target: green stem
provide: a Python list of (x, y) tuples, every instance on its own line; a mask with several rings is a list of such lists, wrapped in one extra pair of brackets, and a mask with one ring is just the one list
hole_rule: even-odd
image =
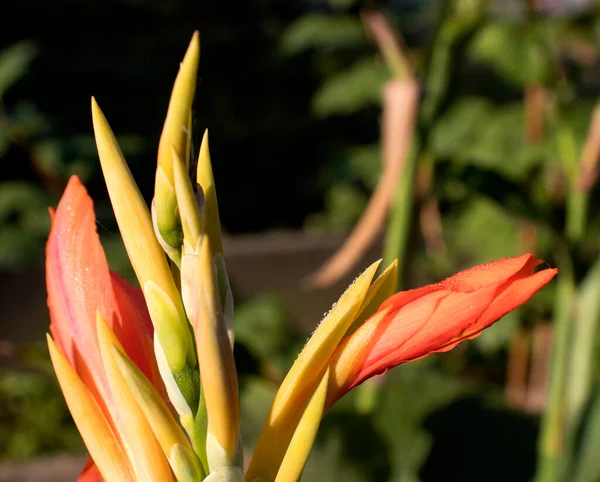
[(559, 127), (558, 138), (558, 148), (559, 154), (568, 178), (570, 182), (570, 188), (566, 206), (567, 211), (565, 233), (568, 239), (575, 242), (579, 241), (584, 234), (587, 214), (587, 207), (588, 195), (577, 185), (577, 180), (579, 172), (579, 164), (578, 147), (571, 128), (565, 125)]
[(567, 215), (566, 234), (569, 240), (576, 242), (582, 238), (585, 232), (588, 202), (588, 195), (586, 193), (573, 183), (570, 193), (567, 199)]
[(539, 453), (536, 482), (556, 482), (561, 480), (564, 468), (564, 445), (566, 437), (566, 404), (565, 395), (569, 362), (570, 331), (571, 319), (575, 290), (575, 284), (571, 262), (565, 248), (558, 258), (561, 271), (557, 281), (557, 293), (554, 310), (554, 330), (547, 407), (542, 419), (542, 423), (538, 449)]
[(384, 244), (383, 261), (382, 266), (388, 266), (394, 259), (398, 259), (399, 272), (397, 285), (398, 289), (402, 287), (402, 269), (404, 265), (411, 223), (414, 195), (414, 182), (419, 149), (416, 135), (413, 139), (410, 152), (408, 156), (395, 193), (394, 200), (390, 208), (388, 223)]

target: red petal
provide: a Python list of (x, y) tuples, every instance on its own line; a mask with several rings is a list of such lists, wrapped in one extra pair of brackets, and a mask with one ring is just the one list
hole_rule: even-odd
[(474, 291), (492, 283), (497, 283), (503, 279), (505, 280), (517, 274), (521, 271), (528, 268), (530, 270), (541, 262), (531, 254), (526, 254), (521, 256), (510, 258), (506, 258), (473, 267), (462, 271), (440, 282), (416, 289), (400, 292), (392, 296), (381, 305), (380, 309), (384, 309), (391, 305), (394, 309), (398, 309), (416, 299), (434, 291), (441, 289), (448, 289), (453, 291), (466, 292)]
[(428, 294), (409, 304), (387, 320), (388, 325), (379, 335), (372, 348), (366, 356), (349, 389), (370, 377), (384, 372), (399, 364), (420, 358), (432, 352), (467, 333), (475, 330), (479, 318), (492, 302), (496, 292), (496, 286), (491, 286), (480, 290), (469, 293), (455, 292), (443, 290)]
[[(51, 331), (56, 343), (89, 388), (99, 390), (104, 398), (108, 393), (108, 387), (101, 362), (95, 330), (96, 310), (99, 309), (106, 320), (113, 320), (116, 304), (111, 287), (111, 282), (107, 263), (95, 229), (95, 219), (92, 202), (78, 178), (74, 176), (70, 180), (54, 215), (46, 252), (46, 276), (51, 323)], [(79, 356), (84, 360), (85, 368), (80, 365)]]
[(111, 271), (112, 286), (121, 318), (114, 321), (113, 331), (122, 344), (126, 352), (152, 383), (161, 393), (165, 393), (163, 383), (159, 373), (153, 348), (153, 336), (154, 330), (144, 297), (141, 289), (133, 287), (116, 273)]
[(511, 280), (502, 292), (498, 294), (490, 305), (481, 317), (479, 323), (484, 326), (488, 326), (527, 301), (542, 287), (552, 280), (559, 270), (555, 268), (553, 269), (545, 269), (534, 274)]
[(332, 360), (342, 359), (353, 366), (351, 377), (343, 381), (343, 386), (335, 387), (340, 392), (333, 398), (338, 398), (350, 389), (371, 377), (382, 373), (399, 364), (421, 358), (433, 352), (446, 351), (451, 349), (463, 340), (472, 338), (506, 314), (525, 302), (554, 277), (558, 270), (547, 269), (531, 275), (533, 268), (542, 262), (531, 255), (524, 255), (519, 257), (500, 260), (463, 271), (439, 283), (395, 295), (382, 304), (379, 311), (389, 310), (383, 319), (373, 317), (341, 344)]
[(82, 471), (78, 477), (77, 482), (104, 482), (100, 473), (97, 467), (91, 458), (88, 459)]
[(110, 272), (97, 232), (92, 200), (78, 178), (72, 176), (54, 215), (47, 247), (46, 274), (51, 322), (50, 328), (56, 343), (87, 386), (92, 390), (99, 402), (110, 402), (109, 388), (101, 362), (96, 331), (96, 311), (98, 310), (109, 324), (123, 345), (127, 353), (158, 388), (162, 388), (153, 351), (153, 328), (141, 291), (129, 285), (117, 275)]

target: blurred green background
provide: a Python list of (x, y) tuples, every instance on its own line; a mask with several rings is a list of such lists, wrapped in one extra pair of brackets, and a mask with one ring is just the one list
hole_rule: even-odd
[[(0, 362), (0, 480), (30, 480), (20, 464), (21, 477), (3, 474), (1, 467), (66, 452), (85, 452), (52, 373), (43, 339), (48, 326), (44, 277), (44, 246), (49, 226), (48, 206), (55, 206), (71, 174), (81, 177), (95, 202), (99, 232), (112, 268), (132, 278), (103, 182), (92, 136), (89, 100), (94, 94), (110, 121), (144, 197), (151, 201), (158, 140), (179, 62), (194, 30), (201, 33), (200, 76), (195, 104), (194, 133), (197, 141), (208, 126), (228, 263), (236, 299), (236, 360), (241, 376), (244, 444), (252, 448), (280, 381), (309, 334), (349, 280), (376, 257), (400, 258), (402, 289), (436, 281), (468, 266), (529, 251), (561, 270), (559, 278), (528, 303), (477, 338), (451, 352), (406, 365), (352, 392), (325, 418), (303, 480), (312, 481), (591, 481), (600, 481), (600, 393), (597, 389), (600, 358), (596, 325), (600, 311), (600, 217), (596, 184), (600, 131), (600, 5), (592, 1), (394, 0), (375, 2), (353, 0), (235, 1), (143, 0), (27, 1), (14, 4), (0, 35)], [(401, 173), (386, 228), (345, 276), (328, 289), (307, 289), (303, 281), (336, 250), (359, 219), (382, 174), (381, 143), (382, 88), (395, 74), (360, 14), (380, 9), (400, 41), (399, 52), (421, 89), (411, 148)]]

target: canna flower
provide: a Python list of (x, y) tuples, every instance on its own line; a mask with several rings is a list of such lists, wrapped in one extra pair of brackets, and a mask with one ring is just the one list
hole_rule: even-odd
[(92, 116), (100, 162), (123, 240), (141, 288), (135, 288), (110, 271), (96, 232), (92, 201), (78, 178), (72, 177), (52, 218), (46, 265), (51, 337), (47, 339), (53, 365), (67, 403), (91, 457), (78, 480), (85, 482), (112, 481), (157, 482), (229, 481), (234, 482), (289, 482), (300, 478), (323, 416), (336, 401), (362, 382), (400, 364), (451, 349), (463, 340), (470, 339), (530, 298), (556, 275), (557, 269), (534, 270), (542, 262), (530, 254), (496, 261), (464, 271), (439, 283), (396, 294), (397, 262), (392, 263), (376, 277), (379, 261), (367, 268), (350, 286), (319, 325), (286, 376), (274, 400), (246, 474), (242, 470), (242, 445), (239, 433), (239, 394), (233, 354), (233, 298), (227, 275), (207, 133), (203, 139), (196, 172), (190, 177), (187, 161), (190, 157), (189, 126), (199, 51), (195, 33), (175, 84), (159, 150), (155, 191), (151, 210), (145, 205), (109, 125), (97, 102), (92, 98)]
[[(556, 275), (558, 269), (546, 269), (533, 273), (534, 268), (542, 262), (529, 253), (518, 257), (503, 259), (468, 269), (438, 283), (389, 296), (396, 282), (396, 263), (394, 263), (366, 290), (376, 268), (376, 264), (363, 273), (340, 299), (332, 312), (325, 318), (296, 361), (278, 391), (254, 452), (247, 478), (249, 482), (278, 480), (277, 469), (293, 436), (293, 431), (309, 398), (322, 378), (327, 378), (327, 391), (324, 412), (350, 390), (373, 376), (379, 375), (400, 364), (422, 358), (432, 353), (448, 351), (461, 342), (475, 337), (502, 317), (525, 302)], [(349, 298), (353, 300), (354, 306), (348, 304)], [(357, 301), (361, 307), (356, 310)]]
[[(109, 348), (113, 346), (132, 360), (154, 391), (154, 395), (166, 405), (165, 390), (159, 374), (152, 344), (153, 328), (141, 290), (134, 288), (115, 273), (110, 271), (96, 231), (92, 201), (78, 178), (72, 177), (54, 215), (47, 247), (46, 266), (48, 298), (51, 320), (50, 328), (53, 338), (48, 339), (51, 358), (60, 384), (74, 419), (96, 465), (90, 463), (83, 472), (81, 480), (99, 480), (98, 465), (105, 480), (138, 480), (173, 481), (169, 462), (125, 379), (116, 368), (116, 362)], [(178, 429), (173, 419), (173, 430)]]

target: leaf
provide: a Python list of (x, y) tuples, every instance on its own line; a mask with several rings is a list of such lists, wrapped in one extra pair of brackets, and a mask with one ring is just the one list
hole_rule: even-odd
[(281, 51), (289, 55), (296, 54), (311, 48), (336, 49), (364, 43), (365, 39), (362, 26), (358, 17), (348, 16), (335, 16), (324, 14), (315, 13), (305, 15), (296, 20), (283, 34), (279, 46)]
[(373, 58), (367, 58), (358, 61), (348, 69), (327, 79), (318, 90), (312, 100), (312, 110), (317, 116), (324, 117), (335, 115), (348, 115), (370, 106), (379, 105), (381, 101), (381, 88), (389, 76), (387, 69)]
[(302, 481), (309, 482), (334, 481), (355, 482), (365, 482), (373, 480), (386, 480), (388, 477), (373, 477), (373, 465), (372, 452), (377, 451), (377, 455), (383, 459), (384, 465), (387, 461), (380, 439), (376, 441), (371, 437), (378, 435), (373, 433), (373, 429), (367, 421), (360, 419), (357, 414), (350, 413), (338, 419), (332, 414), (326, 415), (322, 424), (317, 443), (313, 448), (303, 475)]
[(453, 50), (456, 44), (471, 32), (475, 28), (482, 18), (482, 12), (478, 9), (460, 11), (444, 21), (437, 36), (434, 41), (428, 67), (426, 72), (425, 89), (427, 93), (423, 100), (422, 107), (422, 115), (426, 122), (431, 121), (447, 91), (454, 59)]
[(377, 144), (369, 144), (371, 145), (349, 147), (347, 153), (347, 160), (351, 176), (355, 179), (361, 181), (372, 191), (377, 184), (382, 167), (381, 156), (381, 147)]
[(419, 471), (426, 459), (431, 445), (431, 437), (423, 428), (424, 420), (435, 411), (450, 402), (466, 390), (458, 380), (430, 371), (423, 362), (405, 365), (393, 372), (381, 390), (379, 406), (375, 410), (375, 426), (387, 441), (390, 448), (390, 459), (392, 474), (389, 480), (401, 482), (419, 480)]
[(589, 411), (582, 424), (583, 433), (580, 447), (574, 455), (572, 477), (573, 482), (596, 482), (600, 476), (600, 459), (598, 456), (600, 449), (600, 395), (597, 390), (590, 404)]
[(534, 27), (506, 21), (498, 21), (489, 24), (478, 32), (470, 44), (470, 52), (473, 58), (492, 67), (507, 80), (518, 86), (523, 86), (533, 83), (541, 83), (548, 79), (551, 70), (550, 59), (541, 35)]
[(18, 81), (25, 73), (29, 65), (36, 54), (36, 49), (32, 42), (25, 41), (13, 45), (0, 51), (0, 100), (4, 95), (8, 88)]
[(581, 414), (590, 396), (591, 387), (595, 362), (594, 353), (598, 331), (597, 327), (600, 314), (600, 259), (597, 259), (580, 285), (577, 292), (576, 305), (572, 334), (570, 363), (568, 379), (567, 402), (567, 416), (571, 423), (575, 423), (581, 420)]
[(467, 164), (494, 171), (514, 180), (522, 180), (532, 168), (550, 158), (551, 141), (533, 146), (526, 144), (524, 137), (524, 114), (522, 104), (518, 103), (495, 107), (485, 99), (473, 97), (466, 97), (456, 102), (449, 110), (435, 125), (432, 131), (431, 148), (437, 157), (447, 158), (457, 163)]
[(268, 361), (279, 354), (289, 340), (289, 324), (287, 319), (283, 299), (276, 295), (264, 294), (244, 303), (236, 308), (235, 325), (236, 341), (242, 344), (255, 356), (262, 361)]
[(241, 380), (240, 405), (241, 437), (245, 446), (249, 448), (255, 446), (260, 434), (261, 430), (266, 419), (277, 390), (277, 387), (261, 379), (253, 377), (248, 377)]
[(362, 213), (367, 202), (367, 196), (353, 185), (347, 182), (341, 181), (331, 186), (330, 190), (327, 192), (325, 202), (325, 212), (310, 216), (308, 218), (305, 225), (306, 229), (310, 231), (333, 231), (351, 228)]

